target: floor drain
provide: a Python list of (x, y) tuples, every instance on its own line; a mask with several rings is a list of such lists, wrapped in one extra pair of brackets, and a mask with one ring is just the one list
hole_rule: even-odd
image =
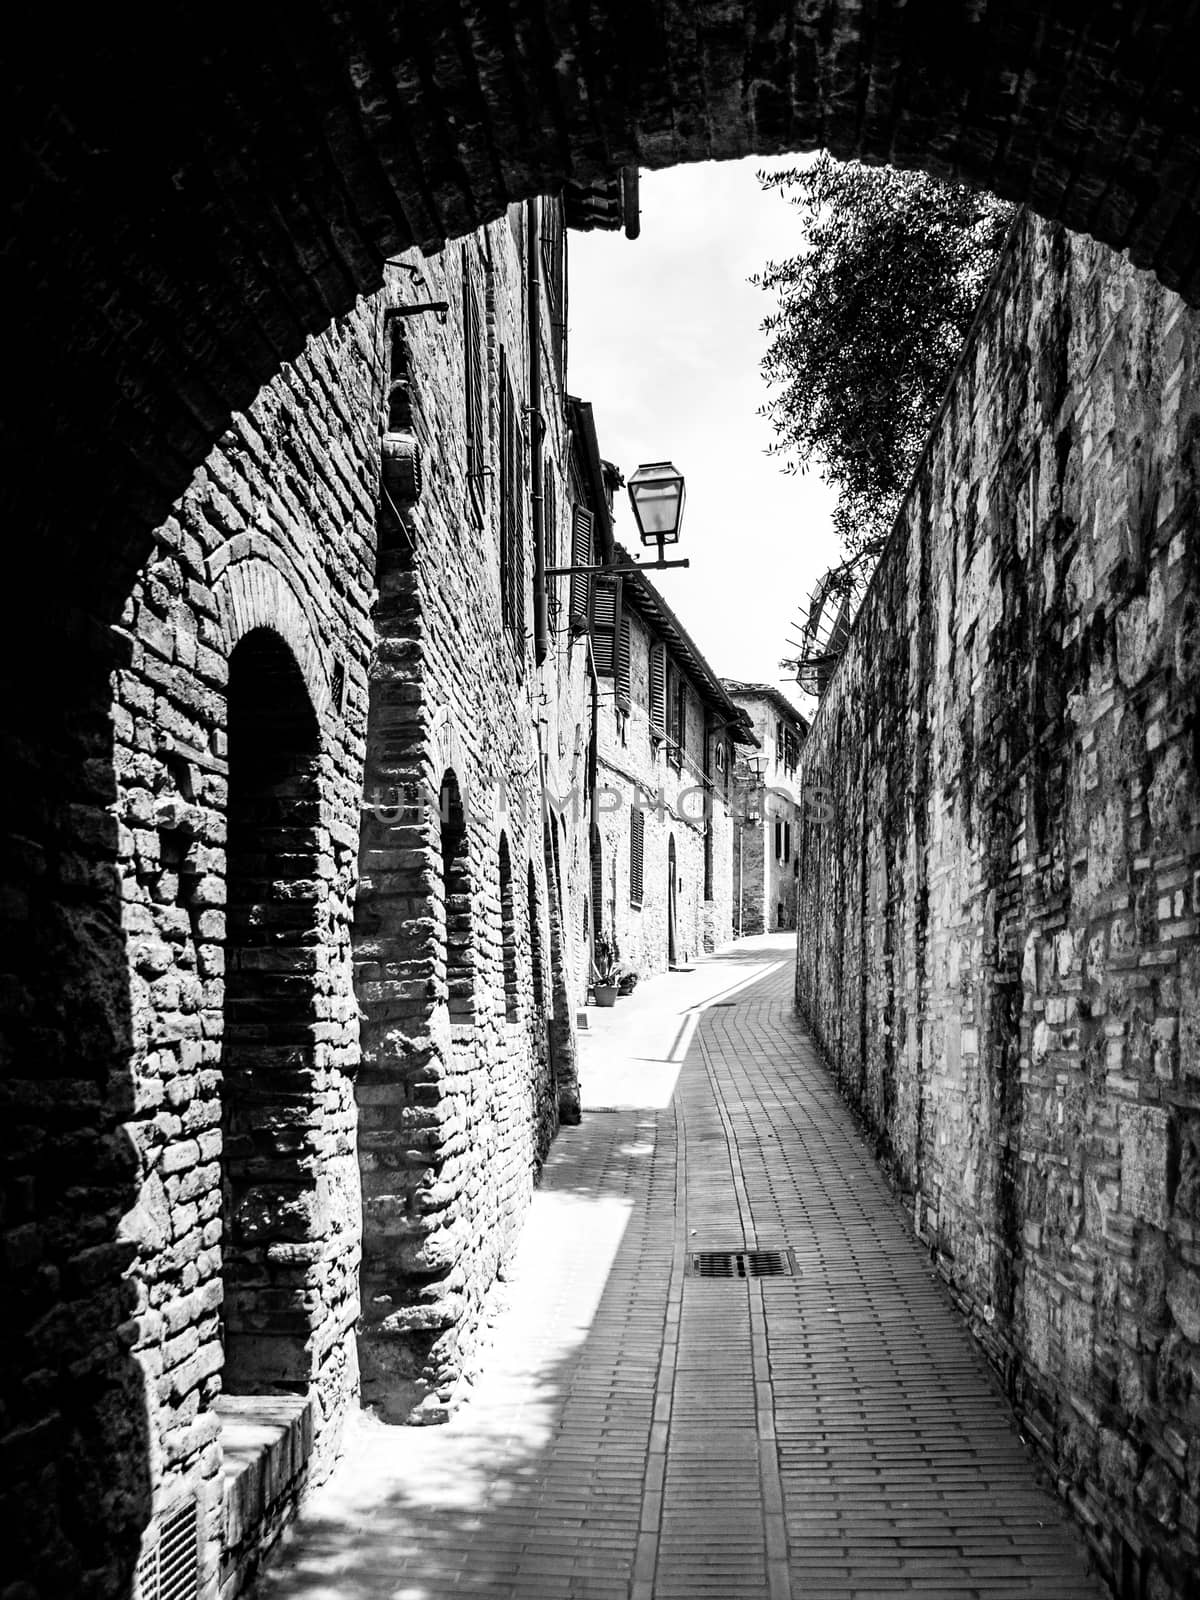
[(704, 1251), (691, 1253), (687, 1276), (714, 1279), (759, 1278), (795, 1274), (796, 1268), (792, 1250), (743, 1249), (734, 1251)]

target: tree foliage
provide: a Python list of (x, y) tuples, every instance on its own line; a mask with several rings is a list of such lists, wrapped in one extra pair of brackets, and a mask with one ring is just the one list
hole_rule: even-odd
[(839, 162), (823, 152), (806, 167), (759, 176), (764, 189), (778, 189), (799, 210), (805, 245), (800, 255), (768, 265), (751, 280), (778, 298), (780, 308), (763, 322), (771, 341), (761, 367), (773, 394), (761, 410), (777, 432), (772, 452), (784, 458), (786, 469), (803, 471), (818, 463), (838, 493), (833, 525), (851, 559), (875, 555), (886, 537), (953, 370), (1012, 217), (1012, 208), (992, 197), (913, 173)]

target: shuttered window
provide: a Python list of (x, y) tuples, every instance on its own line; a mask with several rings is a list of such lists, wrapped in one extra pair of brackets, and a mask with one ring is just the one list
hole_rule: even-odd
[(667, 732), (670, 743), (668, 758), (678, 769), (683, 763), (686, 740), (686, 684), (682, 676), (672, 670), (667, 673)]
[(615, 694), (617, 708), (628, 715), (631, 707), (631, 645), (630, 622), (628, 616), (622, 615), (619, 620)]
[(470, 275), (469, 267), (464, 256), (463, 275), (463, 337), (465, 422), (467, 463), (468, 502), (477, 522), (482, 520), (484, 505), (484, 477), (487, 461), (481, 328), (478, 296)]
[(524, 653), (524, 618), (525, 584), (522, 503), (523, 476), (522, 469), (522, 440), (516, 401), (508, 371), (507, 359), (502, 352), (500, 364), (500, 554), (502, 617), (519, 651)]
[(630, 900), (636, 907), (642, 904), (643, 889), (644, 813), (636, 805), (631, 810), (630, 855)]
[(649, 656), (649, 723), (652, 734), (661, 737), (666, 731), (667, 668), (665, 644), (657, 643), (651, 646)]
[(605, 929), (604, 906), (604, 884), (602, 840), (599, 829), (593, 826), (591, 836), (591, 894), (593, 927), (596, 935), (601, 934)]
[(617, 660), (617, 646), (621, 609), (621, 578), (598, 576), (595, 581), (593, 599), (592, 638), (594, 660), (597, 673), (610, 676), (615, 675)]
[[(590, 627), (592, 582), (589, 573), (573, 573), (570, 578), (569, 621), (573, 632), (584, 632)], [(577, 504), (573, 509), (572, 524), (572, 544), (570, 565), (585, 566), (592, 564), (593, 519), (592, 512)]]

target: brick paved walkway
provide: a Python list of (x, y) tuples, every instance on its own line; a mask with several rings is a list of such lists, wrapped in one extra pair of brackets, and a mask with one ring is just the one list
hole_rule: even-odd
[[(600, 1107), (556, 1141), (473, 1397), (447, 1426), (414, 1431), (360, 1421), (335, 1477), (316, 1495), (263, 1591), (268, 1600), (438, 1600), (451, 1594), (502, 1600), (724, 1600), (897, 1595), (1099, 1597), (1079, 1540), (1039, 1480), (1003, 1403), (791, 1010), (791, 940), (747, 940), (726, 957), (645, 984), (612, 1013), (594, 1012), (583, 1064), (585, 1106)], [(797, 1275), (723, 1282), (684, 1274), (691, 1252), (746, 1246), (792, 1250)]]

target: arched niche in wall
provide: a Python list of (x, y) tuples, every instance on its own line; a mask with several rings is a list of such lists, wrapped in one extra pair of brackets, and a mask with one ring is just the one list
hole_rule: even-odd
[(440, 849), (445, 927), (445, 960), (448, 1010), (452, 1027), (458, 1035), (475, 1027), (475, 963), (472, 892), (467, 822), (459, 780), (453, 769), (446, 769), (439, 790)]
[(226, 944), (222, 1067), (224, 1336), (226, 1393), (250, 1394), (305, 1389), (311, 1375), (311, 1253), (301, 1248), (313, 1238), (317, 1154), (313, 1133), (316, 1076), (316, 978), (324, 905), (320, 872), (320, 742), (317, 718), (296, 658), (276, 632), (256, 627), (242, 638), (230, 656), (227, 724), (229, 747)]

